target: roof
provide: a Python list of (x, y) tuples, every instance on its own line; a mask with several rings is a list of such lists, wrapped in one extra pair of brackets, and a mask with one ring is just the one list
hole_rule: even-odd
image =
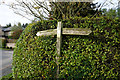
[(9, 28), (4, 27), (0, 27), (2, 30), (2, 31), (7, 32), (7, 31), (11, 31), (11, 28), (13, 27), (7, 27)]

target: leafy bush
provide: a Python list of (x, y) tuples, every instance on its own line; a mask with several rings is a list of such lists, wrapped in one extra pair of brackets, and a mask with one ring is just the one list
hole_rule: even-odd
[[(63, 27), (72, 28), (81, 28), (79, 27), (86, 28), (90, 28), (93, 32), (88, 36), (63, 36), (62, 50), (60, 60), (59, 59), (60, 67), (60, 72), (59, 77), (62, 78), (94, 78), (92, 79), (116, 78), (116, 79), (120, 77), (120, 27), (119, 29), (120, 24), (120, 20), (116, 18), (116, 19), (112, 20), (112, 19), (107, 17), (89, 18), (85, 17), (87, 18), (78, 18), (67, 20), (63, 20)], [(42, 21), (28, 25), (23, 32), (16, 44), (16, 48), (14, 49), (13, 60), (13, 69), (12, 67), (13, 73), (13, 77), (21, 78), (27, 78), (27, 77), (36, 79), (39, 78), (56, 78), (56, 72), (57, 66), (55, 56), (56, 58), (56, 36), (52, 37), (52, 36), (43, 37), (45, 36), (39, 37), (37, 37), (36, 34), (39, 31), (56, 28), (57, 24), (57, 21), (52, 20), (50, 21)]]
[(14, 39), (18, 39), (21, 34), (23, 30), (16, 30), (12, 33), (11, 38)]
[(6, 39), (4, 39), (0, 38), (0, 46), (1, 48), (5, 48), (6, 46), (6, 41), (7, 43)]
[(23, 30), (23, 28), (24, 24), (22, 27), (21, 23), (16, 24), (18, 25), (13, 24), (15, 25), (10, 29), (13, 31), (19, 30)]
[(22, 27), (21, 23), (17, 23), (19, 24), (13, 26), (11, 29), (11, 31), (13, 31), (12, 35), (8, 37), (10, 38), (8, 39), (18, 39), (22, 32), (24, 28), (22, 28), (26, 26), (24, 24)]

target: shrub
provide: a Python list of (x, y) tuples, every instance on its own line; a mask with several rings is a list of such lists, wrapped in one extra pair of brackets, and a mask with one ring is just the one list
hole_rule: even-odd
[(4, 39), (0, 38), (0, 46), (1, 48), (5, 48), (6, 46), (6, 41), (7, 43), (6, 39)]
[(20, 29), (16, 30), (12, 33), (11, 37), (13, 38), (11, 39), (18, 39), (21, 34), (23, 30), (18, 30)]
[[(9, 37), (10, 40), (10, 38), (13, 39), (18, 39), (22, 32), (24, 28), (22, 27), (21, 23), (17, 23), (19, 24), (13, 26), (11, 29), (12, 33), (13, 31), (12, 36)], [(24, 24), (23, 26), (25, 27)]]
[[(62, 50), (60, 60), (59, 59), (60, 67), (60, 71), (59, 78), (94, 78), (92, 79), (116, 78), (116, 79), (120, 77), (120, 49), (120, 27), (119, 29), (120, 24), (120, 20), (116, 18), (116, 19), (113, 20), (107, 17), (87, 18), (76, 18), (68, 20), (63, 20), (63, 27), (72, 28), (81, 28), (79, 27), (86, 28), (90, 28), (93, 32), (88, 36), (63, 36)], [(56, 58), (56, 36), (52, 37), (52, 36), (43, 37), (45, 36), (39, 37), (37, 37), (36, 34), (39, 31), (56, 28), (57, 24), (57, 21), (51, 20), (49, 21), (42, 21), (28, 25), (23, 32), (16, 44), (16, 48), (14, 49), (13, 60), (13, 69), (12, 67), (13, 73), (13, 77), (21, 78), (28, 78), (26, 77), (38, 79), (39, 78), (56, 78), (56, 72), (57, 66), (55, 56)]]

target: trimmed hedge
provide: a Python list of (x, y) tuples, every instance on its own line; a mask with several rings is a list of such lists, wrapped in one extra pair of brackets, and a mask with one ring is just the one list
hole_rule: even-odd
[[(116, 78), (116, 79), (120, 77), (120, 20), (116, 18), (117, 19), (112, 19), (107, 17), (89, 18), (85, 17), (87, 18), (76, 18), (68, 20), (64, 20), (62, 21), (63, 25), (63, 27), (72, 28), (81, 28), (79, 27), (86, 28), (90, 28), (93, 32), (88, 36), (63, 36), (63, 43), (61, 55), (59, 62), (60, 62), (60, 72), (59, 77), (62, 78), (91, 78), (95, 79), (100, 78), (98, 79), (111, 78)], [(43, 37), (45, 36), (39, 37), (37, 37), (36, 34), (39, 31), (50, 29), (55, 29), (57, 25), (57, 21), (51, 20), (47, 21), (42, 21), (28, 25), (18, 40), (16, 44), (16, 48), (14, 49), (13, 60), (13, 77), (22, 78), (27, 78), (27, 77), (36, 79), (39, 78), (56, 78), (56, 70), (57, 66), (55, 62), (56, 61), (55, 56), (56, 58), (56, 36), (52, 37), (52, 36)]]

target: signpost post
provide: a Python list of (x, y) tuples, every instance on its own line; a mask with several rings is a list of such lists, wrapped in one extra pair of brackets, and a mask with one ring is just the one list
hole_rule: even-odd
[(61, 47), (62, 37), (62, 23), (60, 22), (58, 22), (57, 31), (57, 46), (56, 44), (57, 50), (56, 62), (57, 64), (57, 76), (55, 77), (59, 78), (59, 62), (58, 62), (60, 55), (61, 51)]
[(57, 33), (57, 46), (56, 44), (57, 50), (57, 54), (59, 55), (56, 56), (57, 70), (57, 76), (55, 77), (59, 78), (59, 62), (58, 62), (60, 55), (61, 51), (62, 39), (62, 35), (89, 35), (92, 31), (90, 29), (86, 28), (62, 28), (62, 22), (58, 22), (57, 29), (53, 29), (42, 31), (37, 32), (37, 34), (35, 35), (40, 36), (45, 36), (56, 35)]

